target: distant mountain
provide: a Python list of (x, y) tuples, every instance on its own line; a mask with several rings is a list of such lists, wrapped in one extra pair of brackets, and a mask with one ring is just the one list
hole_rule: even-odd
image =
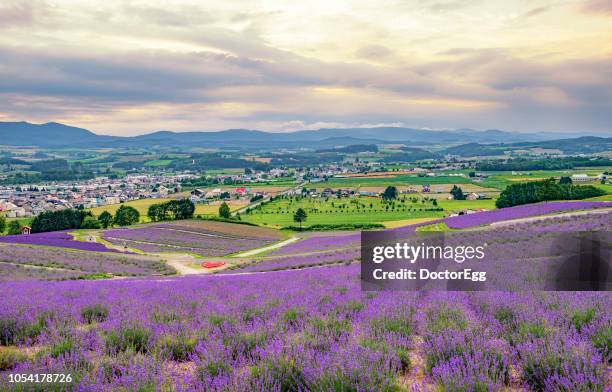
[(469, 143), (455, 146), (439, 151), (439, 153), (444, 154), (456, 155), (466, 157), (503, 155), (504, 151), (538, 149), (549, 150), (552, 152), (560, 151), (566, 155), (589, 154), (598, 153), (606, 151), (612, 151), (612, 138), (606, 138), (591, 136), (582, 136), (584, 137), (533, 142), (521, 142), (511, 143), (489, 144)]
[(59, 123), (51, 122), (43, 124), (33, 124), (26, 122), (0, 122), (0, 145), (23, 146), (38, 146), (42, 147), (57, 146), (67, 146), (75, 144), (90, 143), (95, 143), (110, 137), (104, 136), (97, 135), (90, 131), (85, 129), (64, 125)]
[(273, 133), (255, 130), (236, 129), (214, 132), (180, 132), (160, 131), (132, 137), (105, 136), (95, 134), (85, 129), (74, 127), (52, 122), (44, 124), (33, 124), (25, 122), (0, 122), (0, 145), (23, 146), (56, 147), (187, 147), (248, 149), (264, 149), (277, 148), (298, 149), (302, 148), (321, 149), (344, 147), (351, 145), (396, 143), (409, 145), (462, 144), (468, 143), (491, 144), (527, 142), (540, 142), (553, 139), (560, 139), (559, 134), (537, 133), (520, 133), (495, 130), (480, 131), (469, 129), (445, 130), (430, 130), (396, 127), (388, 127), (305, 130), (287, 133)]
[(485, 145), (477, 143), (468, 143), (457, 146), (451, 147), (440, 152), (446, 154), (464, 156), (490, 156), (503, 155), (505, 151), (501, 148), (490, 147), (492, 145)]

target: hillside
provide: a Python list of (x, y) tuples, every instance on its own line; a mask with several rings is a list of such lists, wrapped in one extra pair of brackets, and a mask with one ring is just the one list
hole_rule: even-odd
[(495, 130), (479, 131), (470, 129), (442, 130), (435, 131), (419, 129), (394, 127), (356, 128), (307, 130), (283, 133), (275, 133), (255, 130), (235, 129), (213, 132), (179, 132), (161, 131), (130, 137), (123, 137), (98, 135), (88, 130), (52, 122), (43, 124), (35, 124), (24, 122), (0, 122), (0, 136), (3, 145), (18, 146), (59, 147), (65, 146), (74, 147), (149, 147), (160, 146), (255, 149), (284, 148), (304, 148), (306, 142), (308, 147), (316, 149), (326, 149), (361, 144), (402, 143), (411, 144), (417, 143), (424, 144), (499, 143), (538, 142), (558, 138), (560, 134), (550, 133), (520, 133)]

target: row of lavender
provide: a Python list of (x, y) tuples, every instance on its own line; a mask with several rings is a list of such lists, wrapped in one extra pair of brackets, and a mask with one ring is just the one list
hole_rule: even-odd
[[(456, 216), (397, 228), (392, 231), (413, 232), (415, 228), (436, 223), (443, 222), (451, 229), (467, 229), (499, 222), (566, 212), (608, 208), (612, 208), (612, 202), (601, 202), (578, 201), (574, 202), (547, 202), (514, 207)], [(346, 248), (359, 247), (360, 236), (358, 232), (343, 235), (323, 236), (313, 236), (277, 250), (269, 255), (283, 255)]]
[[(522, 268), (521, 265), (507, 261), (534, 259), (540, 257), (545, 259), (539, 261), (538, 267), (544, 266), (546, 262), (560, 255), (573, 243), (559, 243), (562, 239), (561, 233), (576, 233), (584, 231), (609, 231), (612, 218), (612, 211), (602, 210), (588, 214), (554, 217), (528, 222), (518, 222), (512, 225), (486, 227), (481, 230), (458, 231), (446, 236), (446, 242), (466, 245), (469, 244), (480, 245), (487, 243), (488, 262), (506, 262), (503, 266), (497, 263), (492, 271), (502, 282), (505, 278), (499, 274), (506, 274), (510, 267)], [(359, 259), (359, 233), (342, 235), (310, 237), (271, 253), (267, 257), (242, 266), (232, 272), (250, 272), (300, 268), (355, 261)], [(568, 206), (563, 203), (555, 203), (551, 208), (548, 204), (540, 204), (541, 209), (525, 208), (501, 210), (495, 216), (498, 221), (537, 215), (553, 211), (565, 211), (570, 207), (578, 207), (578, 203), (572, 203)], [(432, 223), (428, 222), (392, 230), (399, 240), (406, 241), (411, 239), (419, 243), (415, 228)], [(485, 219), (476, 219), (472, 227), (480, 226)], [(581, 210), (592, 204), (580, 204)], [(490, 222), (493, 217), (489, 216), (485, 220)], [(531, 272), (524, 269), (521, 275)], [(472, 217), (480, 214), (472, 214), (465, 217)], [(507, 281), (508, 284), (519, 283)], [(595, 204), (597, 208), (603, 204)]]
[(255, 275), (132, 281), (0, 283), (3, 299), (0, 303), (0, 337), (1, 353), (12, 352), (11, 357), (5, 356), (0, 383), (7, 383), (6, 373), (70, 373), (74, 380), (70, 388), (85, 391), (142, 390), (273, 391), (383, 391), (418, 390), (481, 391), (508, 388), (541, 391), (602, 391), (610, 389), (605, 367), (610, 360), (612, 295), (605, 293), (543, 293), (537, 294), (487, 293), (438, 293), (360, 292), (358, 266), (353, 265)]
[(58, 247), (70, 249), (99, 252), (111, 252), (116, 253), (120, 251), (109, 248), (100, 243), (91, 241), (90, 242), (78, 241), (74, 240), (72, 235), (67, 231), (58, 231), (56, 232), (52, 232), (38, 233), (26, 235), (16, 235), (0, 236), (0, 243), (19, 244)]
[(8, 245), (0, 245), (0, 281), (6, 281), (26, 279), (71, 279), (96, 274), (112, 274), (116, 276), (143, 276), (155, 274), (167, 275), (176, 273), (175, 270), (159, 259), (144, 256), (82, 251), (57, 247), (46, 247), (6, 244)]
[(183, 222), (182, 224), (156, 224), (133, 228), (122, 228), (103, 231), (102, 239), (114, 244), (137, 249), (147, 252), (186, 252), (193, 253), (203, 256), (221, 256), (245, 250), (261, 247), (279, 239), (270, 235), (254, 236), (253, 228), (242, 225), (232, 225), (244, 229), (245, 235), (240, 235), (240, 230), (233, 233), (218, 232), (192, 223)]

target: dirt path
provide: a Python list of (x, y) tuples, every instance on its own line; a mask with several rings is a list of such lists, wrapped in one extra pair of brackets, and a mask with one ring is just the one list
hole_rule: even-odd
[(158, 254), (152, 253), (151, 255), (157, 256), (166, 261), (167, 264), (172, 267), (175, 268), (180, 275), (185, 275), (206, 274), (211, 272), (202, 268), (196, 269), (191, 267), (188, 265), (198, 263), (199, 260), (193, 256), (188, 254)]
[(300, 239), (299, 237), (293, 237), (281, 242), (260, 248), (254, 249), (236, 254), (230, 257), (248, 257), (256, 255), (265, 252), (283, 247)]

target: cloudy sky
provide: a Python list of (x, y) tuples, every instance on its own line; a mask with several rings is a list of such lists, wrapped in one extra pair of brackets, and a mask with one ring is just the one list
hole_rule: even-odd
[(612, 133), (612, 0), (507, 1), (423, 0), (196, 1), (0, 0), (0, 121), (62, 122), (106, 134), (127, 135), (159, 130), (213, 130), (243, 128), (279, 131), (346, 126), (398, 125), (436, 129), (465, 127), (525, 131), (592, 131)]

